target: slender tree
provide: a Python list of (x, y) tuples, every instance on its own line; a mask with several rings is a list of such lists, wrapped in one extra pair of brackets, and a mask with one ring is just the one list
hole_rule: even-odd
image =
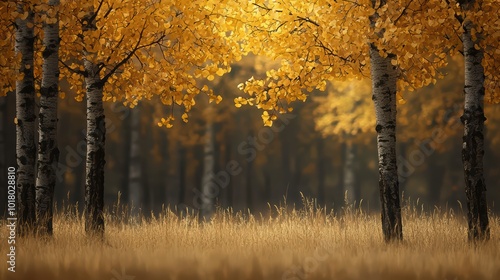
[(138, 106), (131, 109), (129, 139), (130, 137), (130, 147), (128, 163), (129, 163), (128, 178), (128, 193), (129, 205), (134, 207), (132, 214), (137, 217), (142, 206), (144, 208), (144, 191), (142, 181), (143, 173), (142, 175), (141, 152), (141, 144), (140, 125), (141, 107), (139, 102)]
[(377, 141), (379, 164), (379, 186), (382, 211), (381, 215), (382, 221), (382, 227), (385, 240), (389, 241), (397, 239), (402, 239), (402, 227), (401, 210), (399, 194), (399, 187), (397, 167), (396, 146), (396, 78), (395, 67), (391, 63), (391, 56), (385, 58), (381, 56), (376, 46), (370, 46), (371, 69), (373, 100), (375, 105)]
[[(150, 99), (155, 95), (163, 105), (172, 106), (177, 105), (184, 109), (182, 119), (187, 122), (189, 112), (195, 103), (194, 98), (199, 93), (206, 93), (212, 101), (220, 102), (220, 96), (216, 96), (206, 85), (200, 88), (196, 79), (201, 77), (209, 80), (230, 71), (229, 63), (242, 56), (237, 47), (226, 43), (225, 38), (231, 34), (220, 31), (219, 27), (225, 6), (214, 3), (213, 8), (207, 9), (206, 1), (194, 1), (187, 3), (179, 0), (167, 2), (150, 0), (101, 0), (94, 2), (68, 2), (64, 5), (67, 18), (63, 21), (68, 23), (62, 35), (63, 63), (63, 74), (77, 91), (76, 99), (80, 101), (85, 97), (87, 102), (86, 209), (86, 229), (89, 234), (104, 235), (103, 206), (104, 187), (105, 141), (106, 131), (103, 101), (120, 101), (129, 106), (135, 106), (142, 99)], [(157, 123), (162, 126), (172, 127), (172, 122), (175, 118), (171, 109), (171, 114)]]
[[(272, 69), (266, 72), (266, 77), (262, 79), (252, 78), (239, 86), (250, 96), (237, 98), (235, 102), (237, 107), (248, 104), (253, 105), (263, 110), (264, 125), (271, 125), (277, 114), (291, 110), (289, 103), (297, 100), (304, 101), (308, 95), (305, 91), (311, 92), (315, 89), (325, 90), (327, 80), (372, 76), (372, 97), (375, 104), (377, 140), (379, 159), (379, 184), (382, 213), (382, 229), (386, 241), (402, 239), (402, 226), (396, 158), (396, 101), (401, 98), (399, 92), (407, 88), (414, 89), (433, 83), (440, 74), (436, 69), (446, 65), (446, 50), (443, 46), (444, 35), (438, 31), (443, 20), (443, 6), (431, 1), (420, 2), (411, 0), (399, 1), (397, 5), (389, 1), (361, 0), (363, 1), (340, 1), (311, 3), (298, 1), (278, 1), (258, 3), (241, 4), (247, 29), (251, 30), (254, 40), (248, 40), (244, 45), (249, 51), (282, 60), (278, 69)], [(431, 9), (431, 13), (423, 12)]]
[(36, 197), (37, 229), (38, 233), (51, 235), (53, 231), (53, 208), (54, 190), (56, 182), (56, 167), (59, 156), (59, 150), (57, 146), (57, 110), (59, 90), (59, 69), (58, 65), (59, 57), (59, 22), (58, 18), (59, 0), (49, 0), (47, 9), (45, 12), (44, 32), (43, 45), (44, 49), (43, 54), (42, 79), (40, 91), (41, 94), (40, 99), (39, 122), (38, 133), (39, 137), (38, 148), (38, 159), (37, 157), (38, 169), (36, 183)]
[(201, 199), (202, 203), (201, 209), (200, 218), (207, 221), (212, 217), (214, 210), (214, 204), (215, 198), (221, 190), (218, 186), (214, 184), (213, 177), (215, 173), (215, 134), (214, 125), (211, 114), (213, 113), (213, 108), (211, 105), (208, 109), (205, 132), (204, 158), (203, 163), (203, 170), (201, 194)]
[(355, 186), (356, 184), (356, 176), (354, 168), (355, 162), (355, 148), (354, 144), (352, 140), (347, 140), (343, 145), (343, 179), (344, 203), (345, 201), (346, 206), (352, 205), (357, 199), (357, 194)]
[[(488, 210), (486, 198), (486, 186), (484, 176), (483, 158), (484, 154), (484, 122), (486, 119), (484, 113), (485, 79), (485, 71), (483, 65), (484, 54), (480, 42), (482, 36), (475, 26), (474, 21), (466, 17), (463, 22), (463, 30), (462, 37), (465, 66), (465, 77), (464, 94), (465, 98), (464, 107), (464, 111), (461, 119), (464, 125), (464, 130), (462, 150), (462, 157), (465, 179), (468, 213), (468, 237), (470, 241), (479, 240), (488, 240), (490, 237), (490, 232), (488, 216)], [(466, 0), (460, 2), (464, 12), (472, 8), (476, 1), (472, 0)]]
[(18, 75), (22, 77), (16, 81), (16, 122), (17, 126), (16, 133), (16, 149), (18, 170), (17, 171), (17, 183), (18, 205), (19, 225), (18, 230), (21, 235), (27, 234), (34, 229), (36, 215), (35, 208), (35, 164), (36, 158), (35, 133), (35, 97), (34, 74), (34, 12), (29, 2), (19, 2), (17, 5), (17, 12), (19, 15), (15, 22), (16, 29), (15, 34), (15, 52), (21, 56)]

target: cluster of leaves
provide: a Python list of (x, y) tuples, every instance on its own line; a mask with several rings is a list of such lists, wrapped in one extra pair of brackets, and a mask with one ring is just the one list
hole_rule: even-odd
[(322, 96), (316, 96), (312, 99), (318, 104), (314, 111), (316, 128), (319, 131), (325, 136), (330, 135), (340, 135), (341, 139), (347, 137), (351, 138), (359, 134), (374, 132), (375, 114), (373, 105), (370, 101), (371, 91), (371, 82), (367, 79), (361, 80), (348, 80), (340, 82), (334, 82), (329, 85), (327, 90), (327, 94)]
[[(217, 95), (206, 85), (200, 86), (196, 79), (202, 78), (209, 81), (230, 71), (230, 63), (240, 59), (242, 55), (236, 42), (226, 40), (229, 35), (221, 24), (226, 9), (224, 3), (213, 1), (178, 1), (128, 0), (123, 1), (113, 0), (101, 0), (83, 3), (75, 1), (66, 2), (62, 7), (61, 28), (62, 57), (66, 59), (62, 74), (70, 83), (77, 94), (77, 100), (82, 100), (85, 92), (82, 74), (84, 70), (82, 62), (84, 58), (99, 66), (104, 86), (104, 99), (110, 101), (121, 101), (133, 108), (142, 98), (151, 99), (154, 95), (165, 105), (183, 107), (182, 119), (187, 122), (188, 114), (195, 102), (195, 94), (206, 93), (211, 101), (220, 102), (221, 97)], [(94, 8), (92, 20), (96, 23), (93, 29), (82, 32), (82, 26), (88, 23), (88, 10)], [(172, 126), (171, 122), (175, 119), (172, 109), (170, 116), (161, 119), (159, 125)]]
[(498, 67), (498, 40), (499, 6), (497, 1), (476, 1), (475, 7), (465, 12), (456, 0), (417, 1), (413, 0), (401, 0), (388, 2), (367, 0), (343, 1), (321, 1), (307, 2), (291, 0), (282, 0), (270, 2), (255, 0), (242, 5), (242, 9), (247, 15), (246, 28), (251, 35), (245, 43), (245, 49), (280, 61), (278, 69), (268, 70), (264, 79), (251, 79), (239, 86), (249, 97), (235, 100), (237, 106), (249, 104), (264, 110), (263, 117), (286, 111), (283, 105), (298, 100), (304, 101), (308, 95), (304, 90), (310, 92), (315, 89), (325, 90), (326, 81), (368, 77), (370, 68), (369, 45), (374, 44), (384, 58), (391, 55), (393, 65), (398, 65), (398, 101), (404, 103), (401, 93), (406, 89), (413, 90), (431, 84), (444, 77), (441, 69), (447, 65), (449, 56), (453, 56), (462, 50), (461, 39), (463, 19), (467, 18), (477, 23), (474, 32), (481, 35), (484, 39), (479, 41), (477, 48), (485, 51), (485, 69), (488, 100), (493, 101), (497, 99), (498, 84), (495, 71)]
[[(232, 36), (242, 33), (235, 31), (242, 26), (233, 24), (229, 11), (238, 9), (238, 5), (232, 1), (201, 1), (123, 0), (62, 1), (59, 6), (49, 6), (45, 1), (33, 0), (20, 3), (16, 1), (2, 1), (0, 7), (1, 14), (0, 19), (5, 30), (0, 36), (0, 49), (3, 54), (0, 64), (1, 73), (8, 78), (1, 81), (2, 94), (14, 89), (14, 81), (21, 76), (17, 73), (18, 63), (14, 62), (15, 21), (26, 18), (28, 12), (18, 12), (18, 5), (26, 6), (23, 11), (31, 10), (37, 17), (34, 22), (35, 37), (37, 42), (36, 51), (35, 73), (39, 74), (43, 51), (40, 42), (44, 32), (41, 27), (45, 23), (54, 23), (58, 13), (60, 22), (60, 44), (61, 78), (70, 84), (72, 92), (76, 92), (76, 100), (82, 101), (86, 92), (84, 79), (85, 73), (84, 60), (98, 66), (106, 101), (120, 101), (131, 107), (136, 106), (139, 99), (157, 97), (165, 106), (181, 106), (183, 110), (182, 119), (187, 122), (188, 113), (195, 104), (194, 97), (200, 93), (208, 94), (210, 102), (220, 102), (221, 96), (217, 95), (206, 85), (200, 85), (200, 79), (212, 80), (230, 71), (232, 62), (240, 60), (243, 55), (237, 40), (227, 40)], [(159, 124), (170, 127), (174, 117), (171, 109), (170, 116), (161, 120)]]

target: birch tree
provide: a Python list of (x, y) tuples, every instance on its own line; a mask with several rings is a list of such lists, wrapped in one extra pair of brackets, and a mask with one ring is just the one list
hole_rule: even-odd
[(215, 136), (214, 125), (212, 119), (211, 112), (213, 115), (213, 108), (209, 107), (206, 114), (205, 135), (204, 153), (203, 168), (202, 185), (201, 192), (201, 201), (202, 199), (200, 218), (207, 221), (210, 219), (215, 209), (214, 204), (215, 198), (221, 190), (220, 191), (219, 186), (215, 185), (213, 181), (213, 176), (215, 173)]
[[(246, 16), (245, 22), (252, 36), (246, 43), (250, 51), (281, 61), (281, 67), (267, 71), (264, 78), (252, 78), (239, 86), (248, 95), (246, 98), (240, 97), (235, 100), (236, 106), (253, 105), (263, 110), (263, 117), (265, 125), (271, 125), (277, 114), (293, 110), (290, 104), (295, 101), (304, 101), (308, 95), (303, 89), (309, 92), (315, 89), (324, 90), (328, 80), (370, 76), (372, 80), (373, 99), (377, 118), (375, 128), (378, 135), (379, 169), (380, 179), (379, 184), (382, 213), (382, 227), (385, 241), (402, 240), (402, 224), (400, 210), (395, 144), (396, 114), (396, 101), (401, 99), (401, 91), (407, 88), (414, 89), (433, 83), (442, 75), (436, 69), (446, 65), (446, 53), (442, 43), (445, 39), (440, 32), (435, 34), (443, 6), (434, 3), (411, 1), (399, 1), (398, 5), (384, 1), (361, 0), (363, 1), (317, 1), (313, 3), (294, 1), (275, 1), (271, 3), (256, 1), (240, 5)], [(420, 25), (415, 25), (415, 18), (420, 21)], [(426, 29), (428, 21), (433, 28)], [(421, 12), (430, 8), (432, 13)]]
[[(206, 86), (200, 87), (195, 78), (214, 79), (215, 75), (222, 75), (230, 70), (230, 62), (240, 58), (237, 44), (226, 43), (227, 32), (217, 27), (225, 7), (218, 2), (194, 1), (187, 3), (183, 1), (158, 1), (136, 0), (119, 1), (111, 0), (101, 0), (87, 3), (66, 2), (65, 6), (65, 15), (61, 49), (64, 49), (63, 74), (77, 92), (76, 100), (82, 101), (85, 96), (87, 103), (86, 205), (86, 229), (89, 234), (103, 235), (104, 231), (103, 204), (106, 125), (102, 101), (121, 102), (133, 108), (142, 99), (158, 98), (159, 102), (169, 107), (178, 106), (184, 109), (180, 119), (187, 122), (188, 113), (195, 104), (194, 97), (201, 93), (207, 94), (211, 102), (220, 102), (221, 98)], [(174, 110), (168, 110), (172, 113), (159, 120), (158, 125), (170, 127), (175, 119)]]
[[(480, 43), (482, 35), (473, 19), (465, 17), (461, 19), (463, 28), (462, 38), (464, 59), (465, 63), (464, 107), (464, 111), (461, 119), (464, 125), (462, 157), (465, 178), (468, 213), (468, 236), (469, 240), (488, 240), (490, 237), (490, 232), (488, 214), (488, 208), (486, 198), (486, 186), (484, 176), (483, 158), (484, 154), (484, 122), (486, 119), (484, 113), (485, 77), (485, 71), (483, 65), (484, 54)], [(474, 1), (467, 0), (460, 2), (463, 12), (473, 9)], [(475, 8), (480, 8), (477, 4)]]
[(131, 109), (130, 120), (130, 144), (128, 172), (128, 194), (129, 206), (134, 207), (132, 210), (132, 214), (136, 219), (144, 200), (144, 193), (142, 179), (141, 148), (140, 121), (141, 111), (140, 102), (138, 105)]
[(18, 67), (18, 78), (16, 82), (16, 149), (18, 170), (17, 171), (17, 185), (19, 225), (18, 229), (20, 234), (26, 234), (34, 229), (36, 215), (35, 210), (35, 163), (36, 157), (35, 134), (35, 96), (34, 73), (34, 13), (33, 8), (29, 2), (18, 2), (15, 20), (16, 31), (15, 32), (15, 48), (16, 54), (20, 56), (20, 63)]
[(40, 92), (40, 99), (39, 122), (38, 132), (39, 136), (38, 149), (38, 168), (36, 183), (36, 201), (37, 223), (37, 232), (51, 235), (53, 231), (52, 221), (53, 219), (53, 204), (54, 190), (56, 182), (56, 172), (55, 168), (57, 164), (59, 156), (59, 151), (57, 145), (57, 106), (59, 94), (59, 67), (58, 63), (59, 57), (59, 22), (58, 18), (59, 0), (49, 0), (48, 5), (40, 7), (43, 14), (42, 18), (44, 22), (43, 54), (42, 77)]
[[(371, 65), (372, 97), (375, 106), (377, 141), (378, 158), (379, 162), (379, 188), (380, 192), (382, 228), (385, 240), (389, 241), (403, 238), (401, 211), (397, 165), (396, 146), (396, 104), (397, 82), (397, 67), (391, 63), (395, 59), (395, 55), (389, 54), (382, 56), (379, 48), (374, 43), (370, 43), (370, 49), (369, 53)], [(379, 15), (376, 11), (371, 18), (371, 24), (374, 33), (383, 38), (385, 30), (376, 31), (375, 26)], [(377, 11), (388, 4), (383, 0), (378, 3), (373, 0), (372, 5)]]

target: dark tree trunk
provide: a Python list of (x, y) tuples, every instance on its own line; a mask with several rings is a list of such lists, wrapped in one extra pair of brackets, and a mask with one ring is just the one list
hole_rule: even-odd
[[(178, 180), (179, 196), (179, 200), (178, 204), (181, 205), (185, 205), (186, 201), (186, 187), (187, 189), (186, 180), (186, 151), (185, 147), (182, 146), (182, 143), (177, 143), (178, 147), (177, 149), (178, 153), (177, 152), (178, 164)], [(186, 209), (178, 209), (182, 211)]]
[(468, 212), (468, 237), (470, 241), (483, 240), (488, 240), (490, 237), (490, 233), (486, 195), (486, 187), (484, 177), (483, 159), (484, 153), (484, 122), (486, 119), (483, 111), (485, 90), (484, 85), (484, 69), (482, 65), (483, 55), (482, 50), (478, 50), (474, 47), (480, 43), (473, 40), (472, 35), (473, 24), (470, 20), (466, 20), (464, 24), (464, 31), (462, 35), (462, 39), (464, 47), (465, 69), (465, 81), (464, 92), (465, 98), (464, 109), (464, 113), (461, 119), (464, 125), (464, 130), (462, 156), (466, 189)]
[(264, 170), (264, 184), (265, 192), (266, 204), (268, 203), (272, 205), (273, 203), (273, 194), (272, 189), (271, 178), (270, 174), (268, 170)]
[(325, 162), (325, 158), (324, 153), (325, 155), (324, 146), (324, 140), (323, 138), (319, 138), (318, 137), (316, 146), (317, 152), (317, 160), (316, 164), (317, 178), (317, 186), (318, 188), (317, 199), (319, 206), (324, 207), (326, 202), (325, 179), (326, 175)]
[(254, 200), (253, 195), (254, 197), (253, 186), (253, 167), (254, 161), (247, 161), (246, 168), (246, 178), (245, 182), (246, 190), (246, 202), (247, 208), (250, 212), (254, 210)]
[[(0, 97), (3, 106), (0, 110), (1, 115), (0, 120), (1, 118), (0, 127), (2, 125), (0, 134), (2, 135), (3, 150), (0, 150), (0, 156), (3, 161), (1, 177), (0, 178), (0, 182), (8, 182), (8, 167), (16, 167), (16, 126), (14, 123), (14, 119), (16, 115), (16, 97), (15, 92), (9, 92), (6, 97)], [(7, 191), (3, 191), (0, 195), (0, 201), (4, 201), (7, 202), (7, 198), (8, 194)], [(8, 204), (6, 203), (0, 208), (1, 214), (6, 214)]]
[(216, 163), (215, 154), (215, 130), (213, 122), (210, 119), (206, 124), (204, 152), (203, 155), (204, 160), (203, 163), (203, 175), (201, 181), (201, 199), (202, 203), (201, 214), (200, 218), (203, 220), (208, 221), (210, 220), (214, 212), (214, 202), (218, 193), (220, 192), (220, 188), (214, 188), (214, 184), (212, 179), (215, 169), (215, 161)]
[[(221, 206), (222, 206), (226, 209), (230, 207), (232, 207), (232, 191), (233, 185), (232, 183), (234, 179), (233, 177), (230, 177), (228, 183), (226, 187), (223, 191), (223, 195), (221, 195)], [(221, 170), (225, 170), (227, 163), (228, 163), (232, 160), (231, 155), (232, 157), (231, 151), (232, 153), (231, 137), (229, 133), (228, 132), (225, 136), (225, 140), (224, 157), (220, 157), (223, 161), (220, 166), (221, 166)]]
[(34, 76), (34, 33), (33, 29), (34, 21), (34, 13), (28, 5), (21, 2), (17, 4), (17, 10), (21, 15), (28, 11), (28, 15), (25, 20), (17, 19), (15, 37), (16, 38), (15, 49), (16, 53), (21, 54), (21, 61), (19, 71), (19, 75), (23, 75), (22, 79), (16, 81), (16, 108), (17, 128), (16, 132), (17, 174), (17, 182), (18, 232), (20, 236), (25, 235), (33, 232), (35, 224), (36, 215), (35, 202), (35, 163), (36, 159), (35, 132), (35, 99)]
[(120, 200), (128, 205), (129, 199), (129, 180), (130, 162), (131, 158), (130, 154), (131, 150), (131, 109), (126, 107), (126, 113), (122, 121), (122, 133), (121, 133), (123, 141), (123, 169), (122, 173), (120, 190), (121, 192)]
[[(298, 117), (289, 121), (291, 122), (286, 127), (279, 135), (281, 147), (283, 171), (283, 184), (286, 188), (287, 204), (292, 206), (296, 206), (301, 203), (299, 184), (301, 179), (300, 160), (299, 154), (297, 150), (298, 146), (297, 132), (298, 132), (300, 125)], [(300, 107), (296, 113), (299, 114)]]
[(441, 193), (443, 184), (444, 176), (446, 172), (446, 168), (438, 162), (436, 158), (431, 157), (428, 161), (427, 180), (428, 195), (428, 199), (430, 211), (432, 211), (435, 206), (439, 207), (441, 202)]
[(131, 109), (129, 138), (130, 144), (129, 158), (128, 160), (129, 166), (128, 175), (129, 173), (128, 184), (128, 195), (129, 197), (128, 204), (131, 210), (132, 216), (137, 217), (145, 206), (146, 195), (144, 194), (143, 178), (141, 159), (141, 144), (140, 117), (141, 105), (139, 104), (135, 108)]
[(343, 144), (344, 152), (344, 156), (343, 161), (344, 165), (343, 172), (343, 182), (344, 202), (345, 206), (349, 206), (353, 204), (356, 200), (357, 196), (356, 189), (356, 181), (354, 168), (355, 154), (355, 147), (354, 149), (353, 144), (350, 140)]

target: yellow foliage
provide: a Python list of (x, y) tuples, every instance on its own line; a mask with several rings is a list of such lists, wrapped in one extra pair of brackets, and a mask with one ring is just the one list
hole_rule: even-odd
[[(299, 100), (304, 101), (308, 94), (304, 90), (310, 92), (314, 89), (324, 90), (325, 81), (369, 77), (370, 63), (368, 47), (371, 42), (379, 49), (381, 57), (391, 56), (391, 64), (398, 67), (399, 91), (414, 90), (437, 82), (443, 75), (439, 70), (448, 64), (448, 57), (456, 55), (463, 47), (460, 39), (462, 28), (459, 18), (464, 16), (457, 2), (436, 0), (424, 1), (402, 0), (373, 8), (373, 0), (347, 1), (321, 1), (278, 0), (269, 2), (241, 1), (241, 12), (247, 33), (239, 34), (245, 51), (266, 56), (280, 63), (276, 69), (267, 70), (265, 79), (250, 79), (238, 87), (251, 97), (256, 99), (255, 105), (262, 110), (280, 112), (282, 105)], [(484, 39), (478, 42), (478, 48), (485, 52), (486, 99), (491, 102), (500, 101), (500, 85), (498, 74), (500, 55), (497, 51), (500, 34), (500, 7), (498, 1), (483, 1), (467, 12), (466, 17), (476, 22), (477, 34), (481, 33)], [(372, 26), (370, 20), (371, 16), (375, 21)], [(405, 103), (403, 99), (399, 98), (399, 103)]]
[[(206, 92), (210, 97), (210, 101), (221, 102), (221, 97), (213, 94), (206, 85), (200, 88), (196, 78), (204, 78), (210, 81), (230, 71), (230, 64), (243, 55), (237, 42), (228, 39), (231, 35), (226, 21), (228, 9), (238, 8), (236, 4), (205, 1), (185, 1), (177, 0), (169, 1), (137, 0), (102, 0), (83, 5), (77, 1), (68, 1), (62, 6), (61, 19), (61, 57), (67, 62), (60, 75), (69, 81), (78, 96), (84, 94), (83, 75), (73, 75), (82, 70), (82, 64), (85, 60), (101, 67), (100, 76), (103, 80), (105, 100), (118, 100), (132, 106), (139, 100), (156, 98), (168, 106), (181, 106), (186, 115), (195, 104), (194, 97), (201, 92)], [(97, 12), (94, 29), (85, 29), (81, 23), (89, 12), (89, 6)], [(170, 117), (159, 123), (168, 127), (172, 125)], [(182, 121), (187, 121), (188, 117), (182, 117)]]

